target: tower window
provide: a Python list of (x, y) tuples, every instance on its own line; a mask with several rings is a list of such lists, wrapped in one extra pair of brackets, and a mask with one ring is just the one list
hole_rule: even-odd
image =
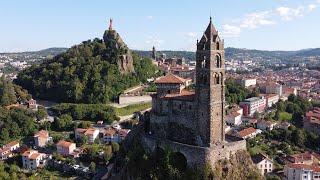
[(207, 59), (205, 55), (203, 58), (203, 60), (201, 66), (203, 68), (205, 68), (207, 66), (207, 62), (206, 59)]
[(216, 44), (216, 50), (219, 50), (220, 49), (220, 45), (218, 41)]
[(216, 66), (217, 68), (221, 68), (221, 59), (219, 55), (216, 55)]
[(216, 84), (220, 84), (220, 79), (219, 75), (217, 75), (215, 76)]

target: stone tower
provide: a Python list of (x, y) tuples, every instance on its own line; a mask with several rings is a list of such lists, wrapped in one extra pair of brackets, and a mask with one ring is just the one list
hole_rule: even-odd
[(157, 60), (157, 57), (156, 52), (157, 54), (155, 47), (153, 45), (152, 52), (152, 56), (151, 56), (153, 60)]
[(220, 39), (218, 32), (213, 25), (210, 16), (210, 22), (200, 41), (197, 41), (196, 62), (196, 103), (198, 107), (197, 113), (198, 125), (199, 134), (200, 134), (203, 146), (211, 147), (213, 145), (220, 144), (224, 142), (225, 138), (224, 128), (225, 120), (225, 113), (224, 109), (225, 103), (225, 87), (224, 80), (225, 76), (224, 61), (225, 63), (224, 54), (224, 41)]

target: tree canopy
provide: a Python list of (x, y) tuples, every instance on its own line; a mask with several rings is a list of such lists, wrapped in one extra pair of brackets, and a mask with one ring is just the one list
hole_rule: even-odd
[(147, 80), (147, 78), (153, 77), (157, 71), (156, 67), (152, 63), (150, 58), (142, 58), (135, 54), (132, 55), (133, 59), (134, 73), (123, 73), (119, 70), (117, 62), (122, 54), (129, 50), (115, 50), (114, 47), (100, 39), (95, 39), (86, 41), (69, 49), (67, 52), (60, 54), (51, 59), (46, 60), (39, 65), (35, 65), (20, 72), (15, 82), (25, 88), (36, 97), (57, 102), (84, 103), (105, 103), (113, 100), (124, 90)]

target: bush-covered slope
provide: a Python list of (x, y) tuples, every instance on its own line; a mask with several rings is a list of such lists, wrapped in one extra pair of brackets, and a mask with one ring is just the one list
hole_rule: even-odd
[(82, 43), (71, 48), (64, 53), (57, 55), (53, 59), (45, 61), (38, 66), (33, 66), (24, 70), (18, 74), (18, 78), (15, 82), (23, 87), (36, 97), (43, 99), (59, 102), (82, 103), (105, 103), (113, 99), (126, 88), (136, 85), (155, 75), (156, 69), (149, 58), (143, 58), (131, 53), (118, 34), (113, 30), (105, 33), (104, 41), (99, 39), (89, 40)]

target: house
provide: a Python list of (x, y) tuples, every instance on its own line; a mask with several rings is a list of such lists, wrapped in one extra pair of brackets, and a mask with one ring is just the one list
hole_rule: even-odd
[(258, 129), (252, 128), (254, 127), (248, 127), (250, 128), (242, 129), (244, 130), (238, 132), (236, 136), (243, 139), (246, 139), (255, 137), (256, 135), (261, 133), (262, 131)]
[(34, 150), (27, 150), (29, 151), (25, 151), (22, 155), (22, 158), (23, 168), (29, 170), (36, 170), (37, 168), (41, 168), (45, 166), (47, 163), (50, 158), (51, 160), (51, 155), (48, 155), (44, 153), (39, 153), (38, 151)]
[(38, 105), (37, 106), (36, 100), (32, 99), (31, 99), (27, 101), (27, 104), (28, 108), (33, 109), (37, 109)]
[(114, 142), (119, 142), (119, 140), (120, 142), (119, 137), (117, 133), (117, 130), (113, 128), (108, 128), (107, 130), (106, 128), (103, 134), (103, 140), (105, 143)]
[(81, 128), (77, 128), (76, 130), (75, 128), (75, 135), (76, 139), (81, 139), (82, 136), (86, 136), (88, 138), (88, 142), (92, 144), (99, 135), (99, 130), (97, 129), (91, 128), (85, 129)]
[(289, 180), (319, 180), (320, 178), (320, 166), (316, 165), (312, 165), (295, 163), (290, 163), (292, 164), (287, 164), (284, 168), (284, 179)]
[(260, 153), (258, 154), (257, 154), (251, 157), (251, 158), (253, 162), (256, 166), (260, 172), (261, 174), (261, 175), (265, 176), (264, 175), (273, 171), (273, 161), (266, 156)]
[(289, 163), (303, 164), (312, 165), (318, 165), (320, 161), (319, 161), (320, 159), (318, 158), (320, 158), (318, 154), (310, 152), (307, 151), (307, 152), (300, 153), (292, 155), (287, 156), (286, 159), (288, 162)]
[(20, 145), (18, 141), (13, 141), (7, 144), (2, 146), (4, 147), (0, 148), (0, 160), (4, 160), (9, 158), (13, 156), (13, 152), (17, 151), (20, 147)]
[(38, 132), (34, 135), (34, 138), (35, 146), (41, 147), (45, 147), (49, 142), (52, 142), (52, 137), (49, 136), (49, 132), (45, 130), (42, 130)]
[(263, 119), (259, 120), (258, 120), (257, 124), (257, 128), (261, 130), (268, 131), (270, 131), (274, 129), (277, 124), (276, 122), (261, 120)]
[(242, 123), (242, 119), (243, 109), (239, 107), (233, 107), (230, 111), (230, 112), (226, 117), (226, 124), (232, 126), (238, 126)]
[(311, 111), (306, 112), (303, 122), (303, 128), (309, 131), (311, 131), (315, 133), (320, 134), (320, 107), (316, 107)]
[(57, 150), (57, 152), (60, 154), (65, 156), (70, 155), (73, 153), (76, 148), (76, 144), (74, 143), (62, 140), (61, 140), (56, 144)]
[(119, 129), (111, 128), (107, 128), (103, 133), (103, 140), (105, 143), (116, 142), (118, 143), (125, 139), (125, 138), (130, 131), (131, 130), (125, 129)]

